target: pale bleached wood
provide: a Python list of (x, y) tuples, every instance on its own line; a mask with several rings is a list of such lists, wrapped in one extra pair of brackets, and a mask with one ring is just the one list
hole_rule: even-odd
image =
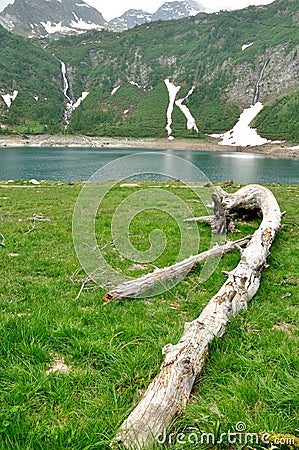
[(214, 215), (202, 216), (190, 218), (183, 220), (186, 222), (194, 222), (209, 223), (211, 226), (213, 235), (224, 235), (230, 232), (235, 233), (233, 232), (238, 232), (232, 218), (227, 209), (224, 208), (221, 201), (223, 194), (215, 189), (214, 195), (212, 195)]
[(263, 220), (247, 246), (241, 253), (241, 260), (237, 266), (229, 275), (227, 280), (218, 292), (210, 301), (196, 320), (185, 324), (184, 334), (176, 345), (169, 344), (163, 349), (164, 359), (160, 371), (148, 388), (140, 402), (121, 426), (114, 442), (120, 444), (129, 449), (150, 449), (156, 440), (170, 424), (173, 419), (184, 409), (196, 379), (202, 372), (209, 345), (213, 338), (222, 336), (231, 318), (236, 316), (239, 311), (247, 308), (248, 303), (258, 290), (262, 271), (267, 259), (271, 245), (280, 226), (281, 216), (280, 210), (274, 195), (267, 188), (257, 185), (249, 185), (232, 194), (228, 194), (219, 189), (224, 207), (229, 210), (241, 208), (247, 209), (261, 209), (263, 216)]
[(250, 241), (251, 236), (246, 237), (236, 241), (229, 241), (223, 245), (219, 245), (199, 254), (190, 257), (173, 265), (161, 269), (157, 268), (151, 273), (142, 276), (119, 285), (107, 293), (104, 297), (104, 306), (114, 300), (127, 297), (132, 298), (140, 297), (144, 293), (158, 284), (166, 283), (173, 280), (180, 279), (186, 275), (196, 264), (201, 264), (211, 258), (220, 257), (224, 254), (234, 249), (239, 249)]
[(208, 215), (210, 216), (201, 216), (188, 218), (183, 221), (186, 222), (195, 222), (206, 223), (211, 224), (214, 219), (214, 216), (212, 215)]
[(0, 244), (1, 247), (5, 247), (5, 236), (4, 238), (3, 234), (0, 233), (0, 237), (2, 238), (2, 242)]

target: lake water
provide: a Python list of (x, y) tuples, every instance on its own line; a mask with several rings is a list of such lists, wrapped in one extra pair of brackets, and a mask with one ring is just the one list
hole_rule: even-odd
[[(299, 184), (299, 160), (285, 159), (277, 159), (253, 153), (235, 153), (188, 151), (149, 151), (142, 149), (68, 148), (0, 148), (0, 180), (11, 180), (30, 179), (60, 181), (84, 181), (89, 179), (97, 170), (102, 168), (109, 163), (127, 155), (136, 155), (142, 153), (139, 157), (139, 176), (134, 179), (149, 179), (160, 180), (164, 178), (158, 174), (162, 172), (166, 174), (170, 172), (180, 173), (181, 160), (172, 156), (183, 158), (187, 162), (191, 163), (201, 170), (209, 180), (214, 182), (229, 181), (244, 183), (257, 183), (268, 184), (272, 183), (287, 184)], [(147, 166), (156, 167), (157, 175), (146, 175)], [(125, 158), (117, 165), (124, 168), (131, 163), (129, 158)], [(111, 173), (117, 179), (122, 179), (118, 173)]]

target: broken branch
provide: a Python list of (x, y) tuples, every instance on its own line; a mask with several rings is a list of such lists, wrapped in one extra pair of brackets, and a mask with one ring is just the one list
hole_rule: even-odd
[(248, 236), (237, 241), (230, 241), (221, 246), (216, 246), (206, 251), (186, 259), (173, 265), (161, 269), (157, 268), (151, 273), (142, 276), (136, 279), (131, 280), (119, 285), (113, 289), (104, 296), (104, 306), (111, 302), (111, 301), (126, 297), (134, 298), (140, 296), (158, 283), (165, 283), (170, 280), (179, 279), (186, 275), (194, 266), (194, 265), (205, 262), (207, 259), (220, 256), (236, 248), (240, 249), (240, 246), (245, 245), (249, 242), (252, 236)]

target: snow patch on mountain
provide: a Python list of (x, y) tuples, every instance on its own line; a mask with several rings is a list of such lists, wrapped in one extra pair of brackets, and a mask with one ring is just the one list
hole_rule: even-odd
[(113, 89), (111, 92), (111, 96), (112, 96), (118, 91), (121, 86), (120, 85), (114, 88)]
[(172, 117), (175, 100), (176, 96), (179, 91), (181, 87), (179, 86), (175, 86), (175, 85), (171, 83), (169, 79), (165, 79), (164, 81), (166, 86), (168, 90), (169, 98), (169, 103), (167, 111), (167, 124), (165, 128), (166, 128), (169, 138), (169, 139), (173, 139), (172, 135), (171, 137), (172, 131), (172, 127), (171, 129), (172, 121)]
[(252, 46), (254, 43), (252, 42), (248, 44), (243, 44), (242, 47), (242, 51), (243, 51), (247, 48)]
[(86, 92), (82, 92), (81, 96), (77, 99), (77, 100), (72, 106), (73, 110), (74, 110), (79, 107), (83, 100), (85, 100), (85, 99), (89, 94), (89, 93), (87, 90)]
[(176, 101), (175, 103), (180, 109), (185, 116), (187, 120), (187, 130), (193, 130), (199, 133), (195, 118), (194, 118), (189, 109), (186, 105), (183, 105), (183, 102), (191, 96), (194, 91), (195, 87), (196, 86), (193, 86), (185, 97)]
[(78, 32), (83, 32), (87, 30), (91, 30), (95, 29), (99, 30), (104, 28), (103, 27), (99, 25), (97, 25), (93, 23), (88, 23), (84, 21), (84, 20), (80, 18), (80, 19), (76, 16), (77, 21), (73, 20), (72, 19), (69, 25), (71, 26), (63, 26), (61, 21), (57, 23), (53, 23), (49, 21), (45, 22), (41, 22), (41, 24), (45, 29), (45, 31), (49, 34), (59, 33), (62, 34), (66, 34), (70, 33), (74, 31), (74, 29), (78, 30)]
[(250, 124), (252, 121), (263, 108), (263, 104), (260, 102), (258, 102), (254, 105), (252, 105), (248, 108), (244, 109), (240, 116), (238, 121), (234, 127), (229, 131), (223, 134), (213, 134), (209, 136), (222, 139), (219, 143), (219, 145), (236, 146), (251, 146), (262, 145), (270, 142), (270, 141), (258, 135), (256, 129), (251, 128)]
[(178, 107), (187, 119), (187, 130), (193, 130), (199, 133), (199, 131), (195, 119), (187, 106), (182, 103), (189, 98), (192, 94), (194, 92), (195, 86), (191, 88), (185, 97), (177, 100), (175, 100), (178, 93), (182, 86), (177, 86), (170, 82), (168, 78), (164, 80), (164, 81), (168, 91), (169, 98), (169, 102), (167, 112), (167, 123), (166, 128), (168, 135), (168, 140), (173, 140), (172, 131), (171, 124), (172, 126), (172, 117), (174, 105), (178, 106)]
[(58, 33), (62, 33), (67, 32), (65, 31), (69, 29), (68, 28), (62, 26), (62, 22), (52, 24), (50, 21), (46, 21), (48, 22), (41, 22), (41, 24), (45, 29), (45, 30), (48, 34), (52, 34), (58, 32)]
[(139, 88), (141, 88), (141, 86), (137, 83), (133, 81), (129, 81), (130, 84)]
[(71, 28), (75, 28), (81, 30), (94, 30), (94, 29), (98, 30), (103, 29), (103, 26), (97, 25), (93, 23), (89, 22), (86, 22), (81, 18), (76, 21), (78, 22), (72, 21), (71, 20), (70, 26), (71, 24)]
[(1, 95), (1, 96), (7, 107), (8, 108), (10, 108), (12, 103), (16, 98), (18, 94), (18, 91), (14, 89), (13, 94), (5, 94)]

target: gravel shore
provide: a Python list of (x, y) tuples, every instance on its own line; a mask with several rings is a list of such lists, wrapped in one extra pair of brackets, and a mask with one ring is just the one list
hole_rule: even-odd
[(236, 147), (219, 145), (217, 139), (210, 138), (206, 140), (184, 139), (176, 139), (172, 141), (165, 139), (147, 138), (143, 139), (121, 138), (90, 137), (84, 136), (56, 135), (25, 135), (11, 136), (0, 136), (0, 148), (7, 147), (82, 147), (107, 148), (125, 148), (140, 149), (163, 150), (211, 151), (228, 152), (257, 153), (277, 158), (286, 158), (299, 159), (299, 145), (295, 146), (287, 143), (269, 143), (259, 146)]

